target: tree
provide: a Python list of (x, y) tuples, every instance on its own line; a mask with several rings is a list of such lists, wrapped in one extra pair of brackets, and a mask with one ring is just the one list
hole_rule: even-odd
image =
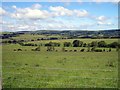
[(118, 42), (114, 42), (109, 44), (108, 43), (108, 47), (113, 48), (119, 47), (120, 44)]
[(78, 40), (74, 40), (73, 43), (73, 47), (79, 47), (80, 41)]
[(59, 47), (60, 45), (60, 43), (52, 42), (48, 42), (50, 43), (46, 43), (45, 46), (55, 46)]
[(69, 42), (64, 42), (64, 47), (70, 47), (71, 45), (71, 43)]
[(102, 50), (105, 52), (105, 49)]
[(97, 47), (98, 45), (97, 41), (92, 41), (90, 45), (92, 47)]
[(79, 47), (80, 45), (80, 48), (83, 44), (83, 42), (78, 40), (74, 40), (73, 43), (73, 47)]
[(98, 47), (106, 47), (107, 45), (105, 41), (102, 41), (98, 42)]
[(84, 42), (83, 47), (86, 47), (88, 45), (85, 43)]
[(109, 48), (109, 52), (111, 52), (111, 48)]
[(54, 51), (55, 50), (54, 46), (55, 45), (51, 42), (48, 43), (44, 45), (47, 46), (47, 51)]
[(60, 45), (60, 43), (58, 43), (54, 42), (53, 45), (54, 46), (59, 47)]

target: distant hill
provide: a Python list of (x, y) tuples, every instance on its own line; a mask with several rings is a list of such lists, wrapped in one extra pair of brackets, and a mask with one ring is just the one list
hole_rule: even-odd
[(97, 38), (95, 37), (99, 38), (98, 37), (108, 38), (112, 37), (110, 38), (119, 38), (120, 36), (120, 29), (115, 29), (111, 30), (105, 30), (93, 31), (89, 31), (85, 30), (87, 31), (83, 30), (61, 30), (63, 31), (55, 30), (44, 30), (30, 31), (23, 31), (13, 32), (7, 33), (9, 34), (2, 32), (4, 33), (0, 35), (0, 38), (4, 38), (2, 39), (7, 38), (14, 36), (22, 34), (33, 34), (42, 35), (40, 34), (44, 35), (48, 34), (47, 35), (49, 34), (50, 35), (56, 34), (60, 35), (64, 35), (68, 37), (69, 38), (73, 38), (77, 37), (82, 38)]

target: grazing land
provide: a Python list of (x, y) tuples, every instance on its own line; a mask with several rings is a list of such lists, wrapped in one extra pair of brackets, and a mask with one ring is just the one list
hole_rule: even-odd
[[(95, 47), (97, 49), (106, 50), (104, 51), (88, 51), (88, 48), (92, 49), (94, 46), (92, 47), (82, 46), (78, 47), (68, 46), (69, 47), (64, 46), (64, 42), (68, 42), (73, 43), (74, 40), (78, 40), (83, 42), (87, 44), (97, 41), (97, 42), (101, 41), (105, 41), (108, 44), (119, 41), (118, 40), (118, 39), (70, 39), (47, 40), (38, 40), (36, 39), (43, 37), (41, 38), (47, 37), (44, 35), (18, 35), (20, 36), (12, 37), (12, 40), (24, 40), (24, 42), (16, 43), (6, 43), (2, 45), (2, 70), (3, 88), (28, 88), (26, 87), (33, 88), (89, 88), (87, 87), (96, 88), (117, 88), (118, 80), (118, 51), (116, 51), (116, 48), (104, 47)], [(45, 46), (45, 44), (50, 42), (53, 42), (60, 43), (60, 46), (54, 46), (54, 50), (48, 50), (48, 47), (52, 47), (48, 45)], [(31, 46), (26, 46), (24, 45), (29, 43), (35, 44), (37, 45)], [(61, 36), (57, 35), (55, 35), (55, 37), (61, 38)], [(11, 40), (9, 38), (7, 39), (3, 39), (3, 41)], [(54, 34), (53, 36), (48, 36), (50, 37), (54, 37)], [(32, 41), (30, 40), (33, 39)], [(64, 48), (65, 50), (62, 49)]]

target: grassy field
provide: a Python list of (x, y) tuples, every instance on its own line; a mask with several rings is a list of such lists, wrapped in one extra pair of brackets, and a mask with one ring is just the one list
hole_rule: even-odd
[[(111, 52), (63, 52), (61, 51), (61, 47), (57, 47), (58, 52), (53, 51), (49, 52), (46, 51), (46, 47), (41, 47), (41, 51), (32, 51), (30, 50), (36, 47), (32, 46), (21, 46), (17, 44), (10, 44), (8, 45), (3, 45), (2, 48), (2, 63), (3, 69), (2, 67), (3, 88), (19, 88), (29, 88), (27, 87), (34, 88), (86, 88), (91, 87), (106, 88), (111, 87), (115, 88), (117, 87), (118, 79), (118, 51), (117, 53), (113, 48)], [(103, 39), (108, 43), (110, 43), (114, 41), (117, 41), (117, 39)], [(92, 40), (99, 41), (95, 39), (88, 40), (90, 39), (82, 39), (81, 41), (88, 43)], [(61, 41), (59, 42), (70, 41), (74, 41), (71, 39), (69, 40), (53, 40), (56, 42)], [(70, 47), (65, 49), (75, 49), (79, 50), (82, 48), (78, 47), (79, 48), (77, 48)], [(19, 49), (17, 48), (22, 48), (22, 51), (14, 51), (14, 49)], [(35, 41), (32, 43), (40, 43), (40, 41)], [(41, 42), (48, 42), (48, 40)]]

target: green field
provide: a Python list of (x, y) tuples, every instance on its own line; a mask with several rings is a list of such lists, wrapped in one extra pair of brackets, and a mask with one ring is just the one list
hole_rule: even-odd
[[(112, 52), (79, 52), (81, 51), (73, 52), (63, 52), (61, 51), (61, 47), (55, 47), (55, 49), (59, 51), (57, 52), (53, 51), (49, 52), (46, 51), (46, 47), (42, 46), (40, 51), (32, 51), (30, 50), (37, 47), (33, 46), (21, 46), (17, 44), (10, 44), (6, 45), (3, 45), (2, 48), (2, 72), (3, 84), (3, 88), (31, 88), (89, 88), (87, 87), (96, 88), (94, 87), (101, 88), (116, 88), (118, 83), (118, 52), (116, 52), (116, 50), (112, 48)], [(99, 40), (95, 39), (79, 39), (82, 41), (88, 43), (92, 41), (92, 40), (97, 41)], [(72, 42), (73, 40), (74, 39), (66, 40), (68, 39), (64, 40), (53, 40), (53, 42), (59, 42), (64, 43), (62, 42), (68, 41)], [(101, 39), (109, 43), (110, 43), (114, 41), (117, 41), (117, 39)], [(35, 41), (31, 43), (45, 43), (50, 41), (48, 40), (44, 40), (42, 41)], [(67, 50), (72, 50), (76, 49), (79, 50), (82, 48), (78, 47), (76, 48), (74, 47), (68, 47)], [(14, 51), (14, 49), (18, 49), (19, 48), (23, 49), (21, 50), (23, 51)], [(105, 49), (108, 50), (108, 48)]]

